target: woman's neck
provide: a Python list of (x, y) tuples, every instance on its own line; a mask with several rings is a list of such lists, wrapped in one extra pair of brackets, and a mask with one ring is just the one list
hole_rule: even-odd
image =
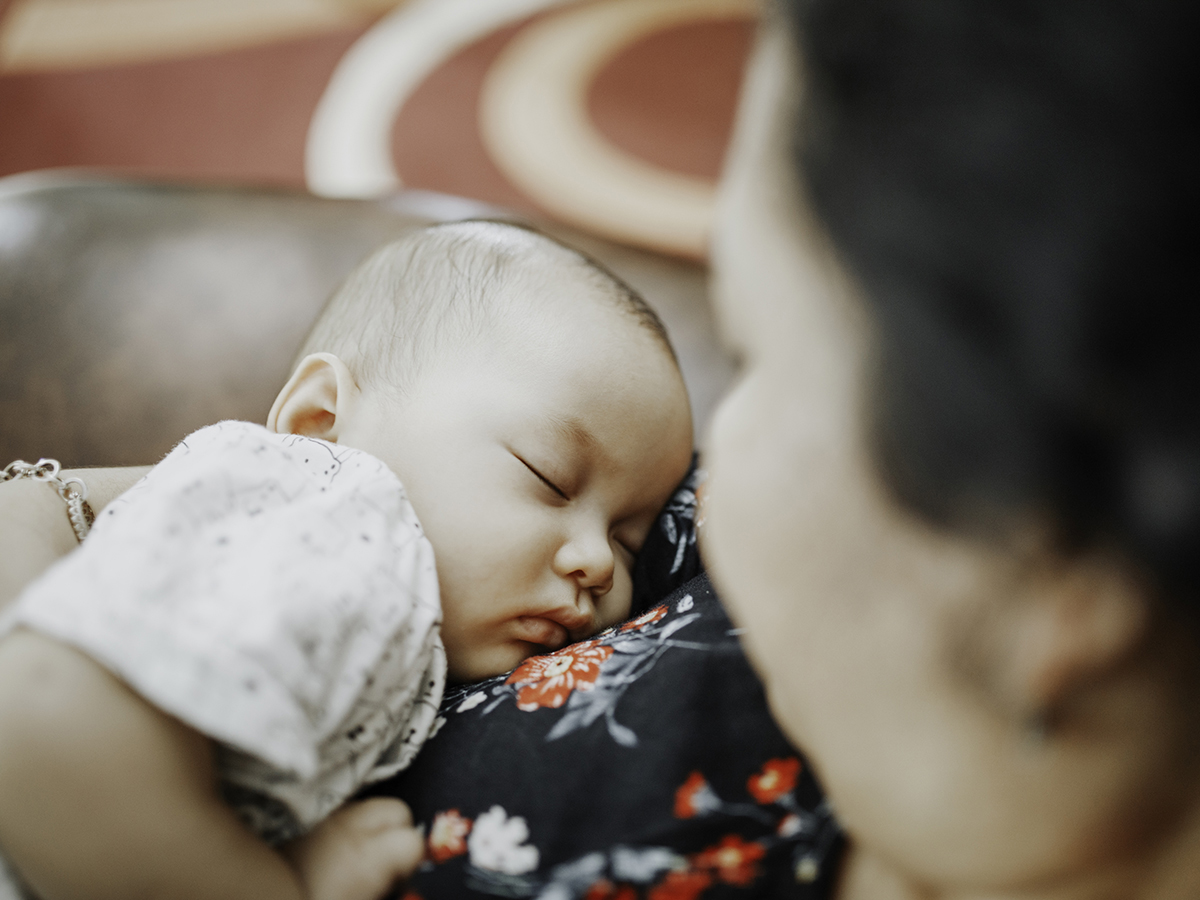
[(851, 843), (846, 853), (834, 900), (1196, 900), (1200, 895), (1200, 805), (1193, 805), (1191, 813), (1163, 832), (1140, 853), (1058, 878), (1053, 883), (989, 889), (922, 884), (903, 868)]

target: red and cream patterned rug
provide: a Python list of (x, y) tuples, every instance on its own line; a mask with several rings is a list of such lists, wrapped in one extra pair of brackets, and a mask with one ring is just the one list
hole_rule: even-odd
[(751, 0), (338, 0), (0, 0), (0, 175), (58, 166), (96, 168), (171, 180), (300, 186), (331, 196), (378, 196), (404, 186), (460, 195), (554, 218), (604, 237), (693, 258), (703, 258), (711, 217), (713, 189), (725, 149), (756, 8)]

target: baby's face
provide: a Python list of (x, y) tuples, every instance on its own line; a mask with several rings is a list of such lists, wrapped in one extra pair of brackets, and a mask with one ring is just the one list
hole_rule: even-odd
[(531, 655), (548, 652), (627, 618), (631, 600), (631, 566), (659, 511), (687, 470), (693, 445), (690, 407), (678, 368), (652, 334), (606, 299), (583, 295), (577, 282), (546, 288), (548, 310), (518, 315), (492, 338), (473, 342), (430, 367), (406, 401), (370, 396), (338, 441), (375, 454), (401, 478), (435, 551), (444, 616), (442, 631), (452, 680), (466, 681), (506, 672)]

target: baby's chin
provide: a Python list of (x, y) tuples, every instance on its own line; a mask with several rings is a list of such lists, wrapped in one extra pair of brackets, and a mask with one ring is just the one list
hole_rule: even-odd
[(466, 659), (453, 660), (454, 653), (448, 654), (448, 664), (447, 681), (452, 684), (473, 683), (509, 674), (526, 660), (532, 657), (550, 653), (554, 651), (547, 646), (521, 640), (514, 640), (492, 648), (487, 651), (473, 654), (466, 654)]
[(448, 663), (448, 681), (453, 684), (471, 683), (509, 674), (529, 658), (555, 653), (578, 642), (589, 640), (616, 624), (627, 619), (631, 601), (631, 591), (625, 591), (630, 594), (623, 605), (625, 612), (617, 621), (606, 622), (588, 635), (573, 639), (567, 628), (552, 619), (542, 616), (523, 616), (510, 620), (504, 628), (507, 639), (483, 648), (461, 648), (448, 643), (446, 647)]

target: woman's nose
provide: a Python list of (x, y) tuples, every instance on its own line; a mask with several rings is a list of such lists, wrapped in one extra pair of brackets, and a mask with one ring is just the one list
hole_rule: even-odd
[(574, 580), (596, 598), (612, 589), (615, 567), (615, 556), (607, 534), (602, 532), (575, 534), (559, 548), (554, 561), (555, 570), (560, 576)]

